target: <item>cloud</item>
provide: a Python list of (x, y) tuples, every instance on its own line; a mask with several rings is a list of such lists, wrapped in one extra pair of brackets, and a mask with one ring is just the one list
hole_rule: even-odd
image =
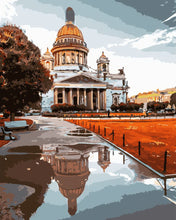
[(164, 23), (176, 17), (176, 13), (174, 13), (174, 14), (169, 17), (170, 18), (165, 19), (162, 23)]
[[(141, 50), (152, 47), (158, 45), (173, 43), (176, 43), (176, 28), (168, 28), (170, 29), (159, 30), (159, 29), (154, 32), (150, 34), (146, 34), (141, 37), (140, 37), (133, 39), (125, 39), (123, 43), (120, 44), (120, 46), (124, 46), (129, 45), (134, 48)], [(112, 45), (111, 46), (112, 48)]]
[(88, 65), (95, 69), (97, 68), (96, 64), (96, 60), (100, 57), (102, 51), (104, 51), (105, 55), (109, 58), (110, 62), (110, 72), (113, 74), (118, 72), (118, 69), (124, 67), (125, 72), (128, 83), (130, 87), (129, 92), (129, 96), (134, 95), (140, 92), (150, 91), (158, 89), (164, 89), (174, 87), (176, 86), (176, 71), (175, 73), (176, 65), (174, 62), (164, 62), (159, 60), (152, 57), (137, 57), (129, 55), (130, 56), (123, 56), (117, 55), (117, 53), (111, 50), (113, 48), (100, 47), (102, 48), (90, 48), (88, 59)]
[(42, 55), (46, 50), (46, 49), (48, 46), (50, 50), (51, 49), (54, 42), (56, 38), (57, 34), (57, 32), (55, 31), (50, 31), (44, 28), (36, 27), (32, 27), (29, 25), (22, 25), (21, 27), (24, 31), (25, 29), (25, 34), (28, 36), (29, 40), (32, 40), (34, 44), (38, 46), (41, 50)]
[(17, 14), (15, 8), (14, 3), (18, 1), (19, 0), (1, 0), (0, 3), (0, 22), (2, 22), (2, 20), (6, 20), (5, 21), (9, 20), (11, 21), (13, 16), (17, 16)]

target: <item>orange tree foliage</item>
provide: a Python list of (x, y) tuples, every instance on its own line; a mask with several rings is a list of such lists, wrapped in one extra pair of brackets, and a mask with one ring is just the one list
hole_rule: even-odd
[(52, 83), (49, 78), (50, 74), (48, 70), (44, 68), (40, 61), (40, 52), (39, 48), (32, 43), (23, 32), (20, 28), (12, 25), (7, 25), (0, 28), (0, 76), (4, 78), (5, 83), (1, 84), (0, 89), (1, 98), (0, 102), (0, 106), (4, 105), (9, 112), (14, 113), (19, 110), (22, 110), (26, 105), (30, 106), (35, 103), (41, 100), (40, 93), (46, 93), (51, 87)]

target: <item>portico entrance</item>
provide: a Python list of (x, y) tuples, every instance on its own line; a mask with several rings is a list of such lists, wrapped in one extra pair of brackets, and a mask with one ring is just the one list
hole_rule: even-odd
[(106, 108), (106, 89), (96, 89), (75, 88), (66, 89), (64, 88), (55, 88), (54, 90), (55, 98), (54, 103), (57, 104), (61, 104), (65, 103), (73, 105), (79, 105), (84, 104), (88, 109), (93, 110), (105, 110)]
[(64, 80), (60, 82), (55, 84), (54, 93), (54, 103), (56, 104), (61, 103), (65, 103), (73, 105), (79, 105), (83, 104), (90, 110), (105, 110), (106, 108), (106, 84), (101, 81), (98, 80), (90, 77), (85, 74), (82, 73), (70, 78)]

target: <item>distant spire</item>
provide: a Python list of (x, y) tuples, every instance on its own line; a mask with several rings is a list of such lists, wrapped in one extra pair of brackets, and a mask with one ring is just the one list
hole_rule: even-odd
[(75, 14), (72, 8), (70, 7), (69, 6), (66, 10), (66, 22), (70, 22), (74, 23), (75, 19)]

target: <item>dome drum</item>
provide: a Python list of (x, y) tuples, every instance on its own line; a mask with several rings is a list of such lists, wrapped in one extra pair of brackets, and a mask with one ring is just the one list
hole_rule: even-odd
[(72, 47), (74, 48), (55, 48), (52, 50), (55, 62), (54, 66), (69, 65), (74, 65), (72, 64), (82, 65), (86, 67), (87, 65), (87, 51), (83, 50), (80, 48), (76, 48)]

